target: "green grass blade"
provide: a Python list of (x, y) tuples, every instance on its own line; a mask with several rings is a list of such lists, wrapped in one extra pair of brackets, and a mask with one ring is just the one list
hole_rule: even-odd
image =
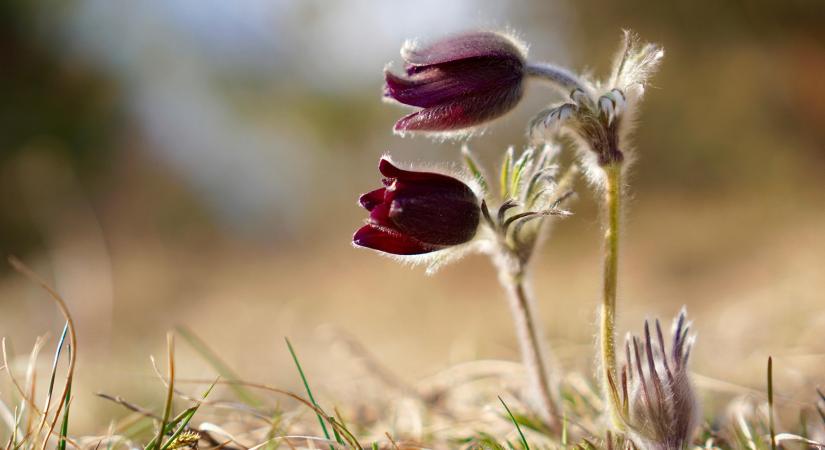
[(173, 444), (183, 431), (185, 431), (189, 423), (201, 405), (196, 405), (189, 408), (176, 418), (178, 420), (171, 422), (167, 428), (168, 432), (171, 432), (175, 424), (179, 424), (170, 437), (161, 448), (161, 450), (166, 450)]
[(263, 406), (263, 402), (249, 390), (245, 388), (242, 384), (236, 382), (242, 380), (206, 343), (186, 327), (180, 326), (175, 329), (191, 347), (218, 372), (223, 379), (230, 381), (229, 386), (240, 400), (250, 406), (258, 408)]
[[(319, 408), (317, 403), (315, 400), (308, 382), (294, 350), (289, 339), (285, 337), (285, 340), (289, 351), (295, 364), (310, 401), (315, 408)], [(323, 418), (317, 410), (316, 415), (323, 432), (327, 440), (331, 440), (331, 439)], [(334, 447), (330, 446), (331, 450)]]
[(520, 437), (523, 447), (524, 445), (524, 450), (529, 450), (530, 448), (523, 433), (519, 424), (516, 420), (509, 408), (500, 396), (498, 397), (516, 428)]
[[(191, 420), (198, 410), (201, 405), (200, 403), (185, 410), (169, 423), (164, 431), (167, 435), (171, 433), (170, 437), (167, 441), (161, 448), (161, 450), (167, 450), (187, 428)], [(202, 396), (202, 400), (205, 400), (217, 384), (220, 378), (217, 378), (207, 389)], [(172, 430), (177, 424), (177, 428), (173, 433)]]
[(770, 444), (772, 450), (776, 450), (776, 442), (774, 418), (773, 386), (773, 382), (772, 357), (769, 356), (767, 366), (767, 388), (769, 409), (768, 413), (769, 417)]
[(175, 368), (174, 363), (174, 338), (171, 332), (167, 336), (167, 355), (168, 377), (168, 383), (167, 394), (160, 426), (154, 439), (146, 446), (146, 450), (158, 450), (163, 442), (163, 438), (166, 434), (173, 407), (174, 391)]
[[(168, 421), (165, 425), (163, 429), (163, 435), (171, 435), (175, 429), (176, 426), (189, 415), (192, 409), (196, 409), (200, 406), (198, 405), (188, 408), (180, 413), (175, 417)], [(149, 443), (145, 448), (150, 449), (158, 445), (158, 439), (157, 434)]]
[(333, 432), (335, 440), (340, 444), (343, 444), (343, 440), (336, 427), (332, 427)]
[[(68, 430), (68, 426), (70, 410), (70, 401), (72, 384), (72, 380), (70, 380), (66, 390), (64, 415), (61, 426), (57, 450), (65, 450), (66, 448)], [(71, 351), (70, 346), (66, 351)]]
[(53, 394), (53, 392), (57, 370), (57, 367), (60, 357), (67, 335), (69, 327), (68, 320), (65, 324), (59, 340), (53, 361), (51, 375), (49, 383), (49, 387), (47, 391), (47, 406)]

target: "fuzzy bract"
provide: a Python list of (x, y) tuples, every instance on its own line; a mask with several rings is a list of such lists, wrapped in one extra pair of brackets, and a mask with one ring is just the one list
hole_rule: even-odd
[(622, 419), (634, 441), (644, 449), (657, 450), (682, 450), (689, 446), (699, 418), (698, 404), (690, 379), (688, 367), (693, 339), (684, 309), (674, 321), (670, 349), (666, 348), (662, 331), (657, 319), (655, 323), (655, 336), (651, 334), (650, 325), (645, 321), (644, 338), (629, 335), (626, 340), (625, 361), (621, 371), (621, 381), (619, 387), (611, 380), (612, 393), (622, 404)]

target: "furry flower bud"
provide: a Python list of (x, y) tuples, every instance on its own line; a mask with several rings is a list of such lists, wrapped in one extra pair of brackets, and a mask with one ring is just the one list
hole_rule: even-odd
[(356, 232), (352, 240), (355, 245), (397, 255), (415, 255), (428, 253), (468, 242), (475, 236), (480, 220), (480, 201), (470, 187), (458, 179), (443, 174), (402, 170), (396, 167), (387, 159), (382, 158), (378, 169), (384, 177), (383, 187), (360, 196), (359, 203), (370, 212), (368, 223)]
[(690, 327), (684, 309), (674, 321), (672, 332), (672, 344), (669, 352), (665, 345), (662, 331), (657, 319), (655, 323), (655, 338), (651, 334), (649, 323), (645, 322), (643, 339), (629, 335), (626, 344), (626, 360), (622, 370), (620, 388), (611, 380), (614, 396), (621, 399), (623, 419), (633, 438), (643, 449), (660, 450), (683, 450), (689, 446), (698, 421), (698, 405), (689, 377), (688, 364), (693, 338), (689, 333)]
[(406, 105), (423, 108), (396, 121), (394, 129), (398, 132), (413, 131), (448, 132), (471, 128), (501, 116), (513, 108), (522, 97), (525, 72), (525, 52), (523, 44), (502, 33), (481, 31), (452, 36), (423, 47), (407, 44), (402, 48), (401, 54), (405, 62), (405, 74), (399, 75), (385, 70), (385, 97)]

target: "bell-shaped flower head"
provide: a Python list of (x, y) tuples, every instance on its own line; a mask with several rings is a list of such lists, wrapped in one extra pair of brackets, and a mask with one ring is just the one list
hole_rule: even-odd
[(511, 110), (522, 99), (524, 78), (526, 73), (525, 46), (514, 38), (502, 33), (486, 31), (478, 31), (448, 37), (425, 46), (407, 42), (400, 52), (405, 62), (405, 73), (398, 75), (386, 69), (384, 95), (388, 99), (421, 109), (402, 118), (395, 124), (394, 131), (401, 133), (411, 131), (434, 132), (453, 132), (472, 128), (499, 117)]
[(469, 242), (476, 234), (481, 218), (480, 200), (469, 186), (456, 178), (438, 173), (403, 170), (395, 166), (387, 158), (381, 158), (378, 171), (384, 176), (383, 187), (362, 195), (359, 200), (360, 205), (370, 212), (368, 223), (356, 232), (352, 240), (355, 245), (369, 248), (393, 255), (420, 255), (448, 248)]

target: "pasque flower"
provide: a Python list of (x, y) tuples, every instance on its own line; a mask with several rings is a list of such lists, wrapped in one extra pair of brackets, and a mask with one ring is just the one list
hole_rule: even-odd
[(503, 115), (514, 107), (522, 97), (526, 66), (524, 45), (507, 35), (498, 32), (478, 31), (452, 36), (423, 47), (411, 43), (405, 44), (401, 51), (405, 64), (405, 73), (400, 75), (385, 70), (385, 97), (407, 105), (423, 109), (405, 116), (396, 123), (394, 129), (399, 132), (412, 131), (444, 132), (470, 128)]
[(379, 164), (379, 171), (384, 176), (383, 187), (362, 195), (358, 203), (370, 212), (368, 223), (356, 232), (352, 240), (355, 245), (397, 255), (420, 255), (462, 244), (472, 240), (479, 226), (481, 214), (479, 199), (470, 187), (456, 178), (438, 173), (403, 170), (395, 166), (387, 158), (382, 158)]
[(649, 324), (645, 322), (643, 339), (628, 335), (625, 350), (625, 363), (621, 369), (621, 380), (610, 380), (611, 394), (621, 406), (620, 418), (636, 443), (644, 449), (659, 450), (681, 450), (686, 448), (691, 442), (699, 417), (698, 406), (689, 376), (688, 363), (694, 338), (690, 333), (685, 309), (674, 320), (672, 331), (672, 343), (670, 349), (666, 348), (659, 320), (655, 321), (655, 335), (652, 335)]
[(611, 77), (602, 81), (580, 79), (581, 86), (572, 90), (570, 94), (570, 101), (559, 103), (539, 113), (530, 123), (531, 133), (543, 128), (569, 135), (579, 144), (587, 162), (594, 162), (600, 167), (622, 164), (629, 149), (628, 138), (635, 124), (635, 117), (650, 78), (656, 71), (665, 52), (658, 44), (640, 42), (638, 36), (627, 30), (623, 36), (623, 45), (614, 62)]

